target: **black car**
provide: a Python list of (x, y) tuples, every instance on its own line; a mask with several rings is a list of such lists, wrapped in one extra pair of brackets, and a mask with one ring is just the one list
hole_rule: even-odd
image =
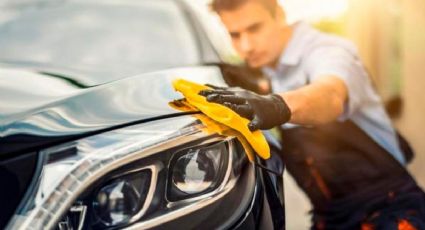
[(258, 159), (255, 165), (247, 160), (244, 149), (236, 138), (203, 132), (205, 127), (189, 112), (179, 112), (167, 105), (171, 101), (182, 97), (171, 88), (171, 81), (177, 78), (218, 85), (235, 84), (237, 78), (247, 73), (245, 69), (222, 64), (227, 54), (222, 42), (206, 25), (206, 16), (197, 6), (184, 1), (161, 0), (151, 1), (47, 1), (12, 1), (1, 4), (0, 31), (0, 180), (3, 187), (0, 191), (0, 229), (145, 229), (149, 228), (168, 229), (283, 229), (285, 221), (282, 182), (282, 161), (273, 153), (281, 147), (266, 133), (272, 149), (272, 159), (265, 161)]

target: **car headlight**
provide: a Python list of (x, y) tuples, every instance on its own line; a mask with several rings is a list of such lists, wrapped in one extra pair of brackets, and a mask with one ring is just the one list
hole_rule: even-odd
[(173, 201), (180, 200), (208, 192), (215, 188), (217, 184), (222, 180), (226, 171), (225, 167), (227, 166), (228, 156), (226, 146), (223, 142), (215, 145), (202, 148), (192, 148), (183, 150), (176, 153), (171, 160), (170, 167), (171, 171), (169, 179), (170, 183), (168, 194), (168, 198)]
[[(21, 209), (17, 213), (8, 227), (24, 229), (30, 228), (65, 229), (99, 229), (131, 226), (137, 222), (137, 228), (149, 228), (198, 210), (225, 196), (233, 189), (243, 171), (249, 165), (242, 147), (234, 138), (206, 134), (201, 131), (202, 125), (190, 123), (187, 118), (173, 118), (172, 125), (163, 120), (125, 128), (90, 137), (44, 150), (40, 152), (40, 158), (43, 163), (40, 177)], [(254, 187), (251, 181), (247, 185), (250, 189)], [(179, 126), (178, 132), (174, 126)]]
[(96, 221), (100, 221), (104, 226), (112, 226), (127, 222), (141, 210), (145, 201), (150, 187), (151, 171), (145, 169), (136, 173), (132, 173), (128, 175), (122, 176), (109, 182), (104, 185), (94, 194), (92, 204)]

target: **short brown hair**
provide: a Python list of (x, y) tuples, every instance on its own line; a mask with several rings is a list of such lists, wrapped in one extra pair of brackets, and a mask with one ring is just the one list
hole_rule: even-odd
[(221, 10), (232, 10), (249, 1), (257, 1), (263, 5), (274, 17), (275, 13), (275, 10), (277, 6), (277, 0), (213, 0), (210, 6), (212, 10), (218, 13)]

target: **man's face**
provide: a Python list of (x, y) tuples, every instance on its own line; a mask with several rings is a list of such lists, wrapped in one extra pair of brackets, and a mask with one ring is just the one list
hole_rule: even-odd
[(220, 18), (230, 34), (232, 41), (234, 47), (239, 54), (251, 67), (256, 68), (268, 65), (273, 66), (278, 59), (283, 49), (284, 43), (282, 37), (282, 18), (273, 15), (259, 2), (251, 0), (232, 10), (221, 10), (219, 13)]

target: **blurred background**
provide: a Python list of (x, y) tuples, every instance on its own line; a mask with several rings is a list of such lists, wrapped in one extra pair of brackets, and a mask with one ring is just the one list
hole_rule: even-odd
[[(352, 40), (358, 47), (362, 60), (369, 71), (379, 93), (391, 111), (394, 124), (410, 143), (417, 154), (409, 168), (421, 186), (425, 188), (425, 134), (425, 103), (423, 94), (425, 86), (425, 1), (420, 0), (283, 0), (280, 2), (286, 10), (289, 21), (306, 20), (325, 32), (334, 33)], [(293, 181), (287, 177), (287, 207), (289, 211), (287, 217), (288, 229), (305, 229), (308, 225), (307, 213), (309, 206), (304, 196), (297, 191)]]
[[(409, 169), (423, 189), (425, 186), (425, 135), (425, 4), (425, 0), (278, 0), (286, 11), (288, 23), (292, 23), (300, 20), (307, 21), (320, 30), (348, 38), (356, 44), (362, 59), (372, 78), (378, 91), (390, 112), (395, 125), (411, 144), (416, 154), (413, 162), (409, 165)], [(287, 229), (307, 229), (309, 225), (309, 218), (308, 213), (310, 206), (304, 194), (298, 189), (293, 180), (285, 174), (285, 189), (287, 217)]]

